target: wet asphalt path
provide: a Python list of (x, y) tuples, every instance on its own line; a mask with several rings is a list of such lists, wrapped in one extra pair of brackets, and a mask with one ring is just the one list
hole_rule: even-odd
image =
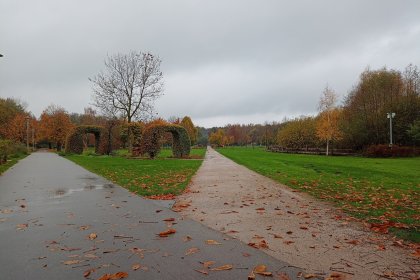
[[(38, 152), (29, 156), (10, 169), (0, 177), (0, 279), (97, 279), (107, 273), (128, 272), (128, 279), (246, 279), (252, 268), (259, 264), (267, 265), (267, 270), (275, 273), (281, 271), (287, 273), (291, 279), (295, 279), (298, 270), (224, 234), (215, 231), (191, 220), (185, 219), (171, 210), (132, 194), (126, 190), (52, 153)], [(204, 269), (202, 262), (215, 261), (210, 268), (214, 268), (229, 264), (234, 267), (229, 270), (215, 271)], [(166, 237), (160, 237), (156, 234), (170, 228), (176, 229), (176, 233)], [(222, 245), (207, 245), (206, 240), (215, 240)], [(90, 275), (84, 278), (84, 273), (91, 269)], [(172, 218), (173, 222), (162, 220)], [(257, 275), (255, 279), (264, 279)], [(196, 270), (209, 273), (206, 275)]]

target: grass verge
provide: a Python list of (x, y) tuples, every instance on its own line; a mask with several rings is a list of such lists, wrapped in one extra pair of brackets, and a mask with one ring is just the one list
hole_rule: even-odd
[(11, 167), (15, 164), (20, 160), (26, 157), (28, 155), (26, 154), (20, 154), (18, 155), (13, 156), (9, 158), (8, 157), (7, 163), (3, 164), (0, 165), (0, 175), (2, 174)]
[(420, 158), (403, 158), (387, 159), (352, 157), (332, 157), (275, 153), (267, 152), (261, 148), (228, 147), (217, 150), (222, 154), (240, 164), (263, 175), (294, 188), (308, 193), (318, 198), (334, 202), (338, 206), (354, 217), (367, 221), (375, 231), (386, 232), (391, 231), (398, 236), (407, 240), (420, 243)]
[[(69, 155), (65, 157), (90, 171), (102, 176), (115, 183), (126, 188), (131, 191), (143, 196), (177, 195), (182, 193), (188, 184), (192, 176), (196, 173), (203, 160), (166, 159), (162, 157), (153, 160), (145, 159), (131, 159), (119, 156), (98, 156), (76, 155)], [(204, 148), (202, 153), (205, 153)]]

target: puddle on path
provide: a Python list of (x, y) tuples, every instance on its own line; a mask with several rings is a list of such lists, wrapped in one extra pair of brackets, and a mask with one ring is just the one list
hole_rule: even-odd
[(89, 184), (82, 188), (63, 188), (57, 189), (51, 192), (50, 191), (51, 197), (52, 198), (60, 198), (78, 192), (89, 191), (93, 190), (110, 189), (114, 188), (113, 184), (106, 183), (108, 184)]

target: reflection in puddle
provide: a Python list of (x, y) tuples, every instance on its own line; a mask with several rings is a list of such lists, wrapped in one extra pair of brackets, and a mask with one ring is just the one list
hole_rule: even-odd
[(67, 195), (71, 195), (72, 193), (84, 191), (96, 190), (105, 189), (109, 189), (114, 188), (114, 185), (109, 183), (105, 184), (89, 184), (82, 188), (66, 189), (58, 189), (54, 191), (53, 192), (53, 198), (57, 198), (62, 197)]

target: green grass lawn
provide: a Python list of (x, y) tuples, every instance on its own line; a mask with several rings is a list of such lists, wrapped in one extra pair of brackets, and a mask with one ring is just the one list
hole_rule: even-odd
[[(237, 162), (259, 173), (291, 187), (309, 193), (315, 197), (332, 201), (347, 212), (357, 218), (363, 219), (372, 223), (379, 223), (383, 225), (390, 225), (390, 229), (400, 237), (420, 243), (420, 158), (400, 158), (386, 159), (355, 157), (333, 157), (276, 153), (267, 152), (262, 148), (227, 147), (218, 149), (219, 152)], [(393, 221), (398, 224), (392, 226)]]
[[(158, 158), (153, 160), (145, 159), (132, 159), (121, 156), (100, 156), (78, 155), (68, 155), (66, 158), (97, 174), (103, 176), (111, 181), (143, 196), (162, 195), (172, 194), (177, 195), (183, 192), (192, 177), (201, 165), (202, 160), (198, 159), (184, 159), (164, 158), (165, 153), (169, 154), (169, 151), (162, 150), (162, 154)], [(205, 154), (205, 148), (200, 150), (195, 153)], [(119, 154), (124, 155), (121, 151)]]

